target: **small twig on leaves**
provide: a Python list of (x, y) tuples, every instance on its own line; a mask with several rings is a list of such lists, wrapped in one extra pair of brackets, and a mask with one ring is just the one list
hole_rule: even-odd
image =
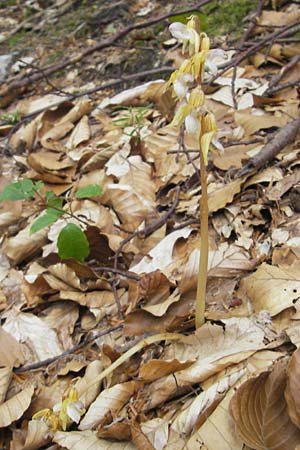
[(113, 257), (114, 261), (114, 270), (117, 270), (118, 261), (118, 257), (119, 257), (125, 245), (136, 237), (140, 237), (140, 238), (144, 239), (163, 226), (167, 222), (168, 218), (172, 215), (176, 208), (178, 204), (179, 200), (180, 187), (177, 185), (175, 199), (173, 205), (169, 209), (169, 210), (156, 220), (144, 227), (144, 229), (136, 231), (129, 236), (123, 239), (120, 244)]
[(89, 338), (58, 355), (35, 363), (29, 364), (26, 366), (21, 367), (14, 370), (15, 373), (21, 373), (26, 372), (31, 370), (35, 370), (48, 365), (54, 362), (79, 350), (89, 344), (93, 342), (97, 339), (118, 330), (122, 329), (122, 325), (118, 325), (103, 331), (100, 331), (94, 335)]
[(252, 34), (254, 30), (257, 25), (257, 19), (262, 13), (263, 8), (265, 1), (266, 0), (259, 0), (257, 8), (252, 19), (251, 20), (249, 25), (241, 39), (240, 44), (239, 42), (238, 48), (240, 48), (241, 49)]
[(236, 97), (235, 88), (235, 84), (237, 73), (237, 66), (236, 64), (233, 68), (233, 72), (231, 82), (231, 91), (233, 103), (234, 108), (236, 111), (238, 107)]
[(118, 312), (121, 320), (125, 320), (125, 316), (123, 312), (119, 297), (117, 290), (117, 281), (115, 277), (114, 277), (112, 281), (111, 280), (110, 285), (114, 295), (115, 302), (117, 306)]
[(192, 12), (211, 2), (211, 0), (201, 0), (192, 7), (177, 11), (173, 11), (150, 19), (146, 21), (132, 24), (122, 29), (110, 38), (105, 39), (94, 45), (83, 49), (81, 53), (77, 54), (70, 58), (64, 60), (59, 63), (43, 68), (41, 72), (30, 74), (26, 77), (22, 76), (13, 80), (8, 84), (5, 84), (0, 90), (0, 96), (4, 97), (9, 94), (22, 88), (26, 88), (35, 83), (43, 79), (45, 75), (48, 76), (69, 66), (77, 63), (91, 54), (95, 52), (111, 46), (124, 37), (132, 31), (138, 29), (142, 29), (163, 21), (175, 15)]
[(123, 271), (115, 268), (102, 266), (99, 266), (91, 268), (96, 272), (106, 272), (120, 275), (129, 279), (132, 279), (136, 281), (140, 281), (141, 279), (141, 277), (133, 272)]
[(263, 94), (268, 96), (270, 91), (272, 92), (272, 89), (277, 86), (280, 81), (290, 69), (292, 69), (300, 60), (300, 55), (296, 55), (284, 66), (283, 66), (279, 72), (271, 78), (269, 85), (269, 86)]
[(283, 148), (294, 141), (298, 131), (300, 127), (300, 120), (298, 119), (288, 123), (285, 127), (281, 129), (275, 137), (262, 148), (260, 152), (248, 161), (246, 165), (237, 172), (236, 177), (242, 177), (251, 173), (255, 172), (265, 165), (268, 161), (272, 160)]
[(292, 87), (299, 86), (300, 86), (300, 80), (291, 80), (291, 81), (284, 83), (282, 83), (268, 90), (267, 94), (265, 93), (264, 95), (270, 96), (275, 94), (281, 91)]

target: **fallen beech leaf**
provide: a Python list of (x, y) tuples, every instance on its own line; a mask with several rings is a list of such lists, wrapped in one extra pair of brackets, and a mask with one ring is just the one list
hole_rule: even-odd
[(85, 431), (57, 432), (54, 435), (53, 441), (59, 444), (60, 446), (69, 450), (136, 450), (136, 447), (132, 444), (127, 442), (119, 443), (103, 440), (105, 439), (98, 439), (96, 433), (88, 430)]
[(264, 372), (257, 377), (247, 381), (241, 386), (233, 397), (230, 404), (230, 410), (236, 424), (238, 432), (242, 439), (247, 445), (256, 450), (274, 449), (275, 450), (294, 450), (296, 446), (300, 441), (300, 430), (292, 423), (288, 414), (287, 407), (284, 396), (284, 392), (286, 385), (286, 370), (283, 363), (278, 363), (275, 367), (272, 372)]
[(73, 149), (83, 142), (88, 141), (90, 137), (90, 129), (89, 125), (88, 116), (84, 115), (81, 119), (76, 126), (72, 132), (70, 137), (67, 143), (66, 142), (66, 147), (69, 149)]
[(192, 361), (197, 358), (195, 362), (187, 368), (176, 373), (176, 381), (172, 374), (153, 382), (148, 388), (149, 401), (145, 406), (145, 410), (151, 409), (175, 395), (179, 389), (186, 389), (196, 383), (201, 382), (216, 373), (233, 364), (239, 363), (258, 350), (264, 347), (264, 333), (262, 329), (252, 321), (246, 318), (232, 318), (222, 321), (225, 325), (225, 329), (219, 325), (207, 323), (197, 330), (195, 334), (181, 338), (178, 343), (171, 343), (166, 349), (163, 358), (165, 360), (177, 359), (182, 362), (187, 361)]
[(141, 429), (148, 439), (152, 444), (155, 450), (163, 450), (166, 446), (168, 439), (168, 433), (169, 435), (168, 429), (169, 425), (168, 421), (161, 418), (154, 418), (156, 419), (149, 420), (141, 424)]
[(0, 366), (18, 367), (20, 365), (24, 363), (24, 357), (22, 344), (21, 344), (9, 333), (2, 328), (4, 327), (0, 327)]
[(17, 235), (10, 238), (5, 242), (3, 246), (3, 250), (8, 257), (10, 259), (16, 264), (33, 255), (36, 251), (40, 250), (42, 246), (46, 243), (47, 230), (42, 230), (38, 232), (31, 236), (30, 233), (31, 223), (27, 227), (20, 231)]
[(140, 425), (136, 422), (132, 422), (130, 427), (131, 431), (132, 440), (135, 445), (136, 445), (138, 449), (149, 450), (157, 450), (156, 448), (152, 446), (152, 445), (145, 434), (143, 432)]
[(300, 370), (300, 351), (298, 348), (293, 354), (289, 362), (287, 372), (287, 384), (285, 392), (285, 399), (287, 403), (288, 413), (290, 418), (295, 425), (300, 429), (300, 403), (299, 399), (300, 377), (299, 378)]
[(8, 388), (12, 378), (12, 369), (9, 367), (0, 367), (0, 405), (4, 402)]
[(136, 381), (130, 381), (120, 384), (114, 385), (113, 387), (103, 390), (93, 403), (90, 406), (86, 414), (79, 425), (79, 430), (86, 430), (94, 428), (99, 425), (109, 412), (114, 418), (128, 400), (130, 398), (136, 393), (138, 389), (142, 387), (143, 383)]
[(2, 328), (15, 337), (20, 342), (26, 342), (30, 349), (32, 356), (35, 361), (39, 361), (56, 356), (62, 353), (62, 349), (58, 341), (57, 334), (38, 317), (30, 313), (23, 313), (15, 310), (11, 310)]
[(241, 292), (245, 292), (252, 302), (255, 312), (266, 310), (273, 316), (287, 308), (293, 306), (293, 301), (299, 297), (300, 293), (300, 266), (298, 262), (289, 267), (278, 267), (263, 263), (257, 270), (257, 271), (248, 277), (243, 279), (240, 286)]
[(26, 439), (23, 445), (22, 450), (38, 450), (49, 442), (50, 438), (48, 425), (44, 422), (40, 420), (32, 420), (28, 422), (28, 427), (27, 432)]
[(7, 427), (13, 422), (19, 419), (28, 408), (30, 404), (34, 391), (34, 386), (32, 385), (24, 389), (14, 396), (5, 402), (0, 405), (0, 428)]
[(286, 125), (290, 118), (286, 115), (277, 116), (269, 114), (263, 113), (265, 114), (255, 115), (253, 108), (248, 112), (245, 109), (245, 112), (235, 112), (235, 119), (236, 123), (244, 129), (246, 134), (249, 135), (255, 134), (254, 133), (259, 130), (273, 127), (278, 127), (280, 128)]
[(238, 179), (231, 182), (219, 189), (210, 193), (208, 197), (208, 204), (209, 212), (215, 212), (223, 208), (228, 204), (232, 202), (235, 195), (240, 192), (241, 187), (244, 181), (243, 177)]

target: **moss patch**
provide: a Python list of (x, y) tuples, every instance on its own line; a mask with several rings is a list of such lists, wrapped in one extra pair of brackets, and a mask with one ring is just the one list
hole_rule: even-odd
[(206, 29), (205, 31), (211, 36), (215, 36), (223, 34), (232, 33), (234, 38), (239, 38), (243, 33), (243, 21), (248, 14), (256, 9), (258, 1), (256, 0), (216, 0), (203, 8), (202, 11), (205, 15)]

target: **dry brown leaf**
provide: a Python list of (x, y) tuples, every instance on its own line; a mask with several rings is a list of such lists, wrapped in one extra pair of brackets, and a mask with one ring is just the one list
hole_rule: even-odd
[(143, 384), (143, 383), (136, 381), (130, 381), (120, 384), (114, 385), (113, 387), (103, 390), (93, 403), (90, 406), (86, 414), (80, 423), (79, 428), (81, 430), (87, 430), (98, 426), (109, 412), (114, 418), (128, 400), (131, 396), (132, 397)]
[(3, 246), (3, 250), (5, 253), (14, 264), (17, 264), (29, 257), (33, 256), (34, 253), (40, 250), (42, 246), (46, 243), (47, 231), (46, 229), (39, 231), (32, 235), (30, 235), (30, 231), (31, 223), (27, 227), (22, 230), (15, 236), (7, 239)]
[(22, 450), (38, 450), (45, 445), (50, 441), (49, 429), (46, 423), (40, 420), (32, 420), (28, 422), (28, 426), (26, 438), (24, 444), (23, 442)]
[(98, 439), (96, 433), (88, 430), (85, 431), (57, 432), (54, 435), (53, 441), (59, 444), (60, 446), (69, 450), (136, 450), (136, 447), (132, 444), (127, 442), (119, 443), (109, 441), (102, 439)]
[(7, 391), (11, 381), (12, 377), (12, 369), (9, 367), (0, 367), (0, 406), (5, 400)]
[(287, 370), (287, 383), (285, 391), (285, 399), (287, 403), (287, 407), (289, 416), (291, 420), (296, 426), (296, 427), (300, 428), (300, 408), (299, 395), (300, 379), (299, 375), (300, 369), (300, 351), (298, 348), (293, 354), (289, 362)]
[(141, 426), (136, 422), (132, 422), (131, 425), (130, 429), (131, 429), (132, 442), (136, 445), (137, 449), (142, 450), (156, 450), (156, 448), (152, 446), (152, 445), (147, 437), (143, 432)]
[(209, 212), (215, 212), (223, 208), (228, 204), (232, 202), (235, 195), (240, 192), (241, 187), (244, 181), (242, 177), (229, 183), (221, 188), (209, 193), (208, 202)]
[(35, 170), (40, 173), (47, 172), (52, 172), (59, 175), (59, 171), (73, 167), (74, 163), (73, 161), (62, 153), (46, 151), (35, 153), (30, 153), (27, 159), (29, 165)]
[(32, 385), (25, 388), (17, 394), (12, 397), (8, 400), (0, 405), (0, 428), (7, 427), (12, 423), (20, 418), (28, 408), (31, 402), (32, 397), (34, 392), (34, 386)]
[(214, 166), (222, 170), (227, 170), (231, 168), (238, 168), (238, 169), (242, 167), (242, 161), (249, 158), (247, 151), (254, 147), (243, 145), (234, 145), (236, 146), (226, 147), (223, 154), (219, 155), (213, 154), (212, 157)]
[(139, 377), (144, 381), (150, 382), (176, 372), (184, 369), (190, 366), (194, 362), (192, 361), (181, 362), (176, 359), (169, 361), (162, 360), (158, 359), (153, 359), (141, 366), (139, 372)]
[(66, 147), (69, 149), (73, 149), (77, 147), (80, 144), (84, 142), (89, 140), (90, 136), (90, 130), (88, 116), (86, 115), (84, 116), (83, 116), (74, 129), (67, 143), (66, 142)]
[(168, 421), (161, 418), (155, 418), (145, 422), (141, 424), (141, 429), (148, 439), (152, 444), (155, 450), (163, 450), (167, 444), (168, 436), (168, 429), (169, 425)]
[(0, 366), (17, 367), (24, 363), (24, 357), (22, 344), (21, 344), (9, 333), (2, 328), (4, 327), (0, 327)]
[(274, 449), (275, 450), (294, 450), (296, 446), (300, 441), (300, 431), (291, 421), (287, 411), (287, 406), (284, 396), (284, 392), (286, 385), (286, 371), (284, 364), (280, 363), (275, 366), (272, 372), (264, 372), (257, 377), (246, 381), (238, 390), (232, 399), (230, 406), (231, 412), (236, 424), (238, 432), (244, 442), (252, 448), (256, 450)]
[(102, 362), (98, 360), (94, 360), (87, 366), (86, 370), (85, 375), (76, 382), (75, 387), (77, 391), (80, 400), (83, 404), (85, 409), (90, 406), (90, 405), (96, 398), (99, 392), (100, 388), (101, 382), (97, 383), (93, 383), (94, 378), (98, 375), (103, 371), (103, 366)]
[(72, 337), (74, 330), (75, 324), (79, 316), (78, 306), (71, 302), (57, 302), (49, 306), (48, 308), (44, 309), (40, 317), (49, 327), (57, 332), (59, 342), (64, 351), (68, 350), (70, 348), (74, 345)]
[(195, 384), (203, 381), (214, 374), (219, 372), (230, 365), (239, 363), (258, 350), (264, 348), (264, 331), (250, 319), (243, 318), (239, 319), (235, 318), (231, 318), (223, 321), (225, 325), (225, 330), (219, 325), (207, 323), (197, 330), (196, 334), (182, 338), (181, 342), (171, 344), (166, 348), (163, 360), (171, 360), (176, 358), (180, 361), (192, 361), (195, 357), (197, 360), (189, 367), (176, 373), (176, 380), (170, 375), (154, 382), (149, 387), (148, 392), (149, 398), (145, 409), (150, 409), (175, 395), (178, 389), (186, 389)]
[(264, 114), (255, 115), (253, 109), (243, 112), (235, 112), (235, 119), (236, 123), (244, 129), (246, 134), (249, 135), (255, 134), (254, 133), (259, 130), (274, 127), (278, 127), (280, 128), (286, 125), (290, 118), (286, 115), (282, 115), (278, 116), (264, 113)]
[(24, 345), (28, 346), (30, 350), (30, 353), (34, 361), (38, 361), (59, 355), (63, 351), (58, 341), (57, 334), (38, 317), (36, 315), (29, 313), (24, 313), (14, 310), (10, 310), (7, 316), (5, 324), (3, 326), (4, 330), (11, 334), (13, 336), (20, 342), (24, 342)]
[(248, 277), (244, 278), (241, 282), (240, 290), (241, 296), (244, 291), (252, 302), (255, 312), (257, 313), (263, 310), (266, 310), (273, 316), (287, 308), (293, 306), (293, 301), (299, 298), (300, 288), (300, 268), (299, 263), (295, 263), (290, 267), (278, 267), (263, 263), (257, 270), (257, 271)]

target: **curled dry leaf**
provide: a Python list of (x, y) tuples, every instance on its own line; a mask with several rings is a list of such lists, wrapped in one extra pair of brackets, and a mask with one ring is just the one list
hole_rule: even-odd
[(31, 223), (27, 227), (20, 231), (17, 235), (7, 239), (8, 240), (4, 243), (3, 250), (10, 260), (15, 264), (17, 264), (29, 257), (39, 250), (46, 242), (47, 230), (42, 230), (30, 236), (30, 231)]
[(143, 383), (136, 381), (131, 381), (115, 385), (113, 387), (103, 390), (97, 398), (91, 405), (85, 416), (81, 421), (79, 428), (81, 430), (87, 430), (93, 428), (99, 424), (105, 417), (109, 413), (114, 417), (121, 409), (131, 396), (132, 396), (136, 393), (138, 389), (142, 387)]
[(45, 359), (56, 356), (62, 353), (62, 349), (58, 341), (57, 334), (38, 317), (30, 313), (22, 313), (17, 311), (11, 310), (3, 327), (6, 331), (16, 338), (20, 342), (26, 342), (30, 349), (32, 355), (36, 361), (44, 360)]
[(278, 450), (294, 450), (296, 446), (300, 441), (300, 431), (292, 422), (289, 416), (286, 402), (284, 397), (284, 393), (286, 385), (286, 369), (283, 361), (277, 364), (272, 372), (264, 372), (257, 377), (247, 381), (241, 386), (233, 397), (230, 404), (230, 410), (240, 436), (247, 445), (256, 450), (263, 450), (267, 449)]
[(78, 431), (66, 432), (56, 432), (54, 435), (53, 441), (59, 444), (60, 446), (69, 450), (136, 450), (136, 447), (132, 444), (127, 442), (119, 443), (109, 441), (102, 439), (98, 439), (95, 433), (91, 431), (87, 430), (79, 432)]
[(300, 264), (296, 263), (289, 267), (278, 267), (263, 263), (257, 270), (256, 272), (241, 281), (241, 291), (246, 293), (252, 302), (255, 312), (257, 313), (263, 310), (266, 310), (273, 316), (287, 308), (293, 306), (293, 301), (299, 298), (300, 290)]
[(24, 363), (24, 357), (22, 345), (9, 333), (2, 328), (4, 327), (0, 327), (0, 366), (18, 367), (19, 365)]
[(287, 372), (287, 385), (285, 391), (285, 398), (287, 403), (288, 413), (293, 423), (300, 429), (300, 401), (299, 397), (300, 387), (300, 351), (298, 348), (293, 354), (289, 362)]
[(2, 404), (0, 406), (0, 428), (7, 427), (12, 423), (20, 418), (28, 408), (31, 402), (32, 397), (34, 392), (34, 386), (32, 385), (27, 387), (11, 398)]
[(4, 401), (6, 396), (7, 390), (11, 381), (12, 375), (12, 369), (9, 367), (1, 367), (0, 370), (0, 406)]

